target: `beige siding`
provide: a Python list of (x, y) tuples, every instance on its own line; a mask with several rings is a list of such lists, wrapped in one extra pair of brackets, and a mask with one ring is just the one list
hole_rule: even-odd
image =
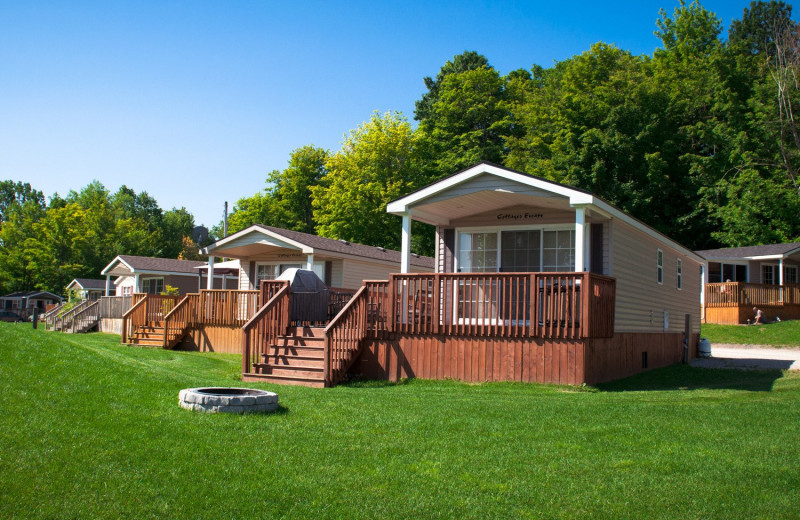
[(331, 286), (334, 287), (345, 288), (344, 284), (343, 286), (344, 281), (343, 270), (344, 272), (343, 260), (339, 259), (335, 260), (332, 260), (331, 269)]
[[(513, 206), (498, 210), (475, 215), (452, 221), (448, 227), (491, 227), (495, 228), (509, 226), (536, 226), (546, 224), (575, 224), (575, 212), (528, 206)], [(586, 220), (591, 223), (591, 218)]]
[[(684, 329), (684, 314), (690, 314), (692, 318), (692, 331), (699, 332), (700, 320), (700, 264), (675, 250), (624, 223), (616, 221), (609, 225), (612, 230), (613, 243), (612, 248), (613, 275), (616, 279), (615, 332), (663, 332), (663, 318), (665, 310), (669, 317), (668, 331), (679, 332)], [(663, 284), (657, 282), (657, 249), (663, 251)], [(683, 261), (682, 289), (677, 289), (676, 261), (679, 257)]]
[(239, 279), (239, 290), (250, 290), (254, 288), (251, 285), (251, 281), (249, 276), (250, 272), (251, 261), (241, 260), (240, 264)]
[(381, 265), (348, 259), (343, 261), (343, 274), (341, 287), (345, 288), (354, 289), (361, 287), (363, 280), (388, 280), (389, 274), (399, 272), (399, 266)]

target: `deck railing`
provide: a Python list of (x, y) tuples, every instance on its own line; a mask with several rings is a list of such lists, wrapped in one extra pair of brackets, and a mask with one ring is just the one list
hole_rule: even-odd
[(122, 338), (122, 343), (127, 343), (127, 341), (138, 328), (147, 324), (153, 324), (162, 322), (167, 314), (171, 311), (181, 298), (180, 296), (171, 295), (149, 294), (133, 294), (134, 305), (123, 315)]
[(361, 342), (367, 335), (368, 327), (368, 313), (369, 303), (367, 286), (362, 286), (328, 325), (325, 329), (324, 368), (324, 380), (326, 386), (333, 386), (342, 380), (346, 374), (348, 369), (359, 353)]
[(615, 282), (613, 278), (591, 273), (468, 273), (400, 274), (391, 275), (386, 289), (376, 282), (364, 282), (369, 289), (370, 314), (370, 330), (416, 334), (437, 334), (478, 336), (564, 338), (610, 337), (613, 333), (614, 322)]
[(725, 282), (723, 283), (712, 283), (706, 284), (704, 298), (705, 306), (713, 308), (728, 307), (744, 307), (800, 305), (800, 284), (791, 284), (779, 285), (738, 282)]
[(82, 300), (80, 303), (69, 309), (60, 313), (56, 319), (55, 326), (56, 330), (66, 331), (71, 330), (74, 316), (78, 313), (84, 310), (90, 303), (86, 300)]
[(289, 323), (289, 281), (261, 281), (260, 300), (265, 302), (255, 315), (242, 326), (242, 372), (246, 374), (251, 372), (252, 365), (261, 361), (263, 356), (267, 354), (270, 345), (274, 344), (278, 336), (286, 334)]
[(71, 329), (73, 333), (86, 331), (98, 323), (100, 316), (100, 300), (93, 300), (91, 301), (87, 301), (85, 307), (81, 310), (75, 313), (72, 318)]
[(58, 304), (52, 308), (43, 315), (41, 319), (44, 324), (46, 329), (52, 329), (56, 318), (66, 304), (66, 302), (61, 302), (63, 303)]
[(100, 299), (100, 311), (99, 309), (100, 318), (115, 319), (121, 319), (125, 312), (127, 312), (131, 307), (133, 303), (133, 296), (129, 295), (124, 296), (102, 296)]
[(201, 290), (198, 305), (198, 322), (207, 325), (228, 325), (241, 326), (249, 320), (258, 309), (259, 291), (255, 290), (242, 291), (236, 290)]
[(164, 339), (163, 348), (172, 348), (188, 330), (196, 325), (197, 321), (200, 295), (196, 293), (192, 293), (186, 295), (164, 318)]

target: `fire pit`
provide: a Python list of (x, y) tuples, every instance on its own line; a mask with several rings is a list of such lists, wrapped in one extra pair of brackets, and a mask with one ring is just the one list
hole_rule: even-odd
[(212, 387), (204, 388), (182, 389), (179, 394), (180, 407), (196, 411), (215, 413), (262, 413), (276, 411), (278, 404), (278, 395), (272, 392), (260, 390), (243, 388)]

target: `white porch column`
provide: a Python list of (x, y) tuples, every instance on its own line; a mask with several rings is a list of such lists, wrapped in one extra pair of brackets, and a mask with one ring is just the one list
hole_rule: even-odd
[(783, 302), (784, 300), (784, 288), (783, 290), (784, 282), (784, 268), (783, 257), (779, 261), (779, 272), (778, 277), (780, 289), (779, 288), (780, 301)]
[(111, 284), (110, 275), (106, 275), (105, 294), (105, 296), (110, 296), (110, 290)]
[(581, 272), (585, 270), (585, 253), (584, 249), (585, 239), (585, 209), (582, 207), (575, 207), (575, 272)]
[(308, 270), (312, 270), (313, 272), (314, 259), (314, 255), (312, 254), (308, 254), (307, 257), (306, 269)]
[(134, 284), (133, 293), (139, 293), (141, 292), (140, 287), (140, 276), (137, 272), (134, 276)]
[(214, 257), (210, 254), (208, 261), (208, 267), (207, 290), (213, 290), (214, 267)]
[(401, 248), (401, 260), (400, 273), (409, 273), (410, 253), (411, 225), (410, 215), (407, 213), (402, 214), (402, 225)]

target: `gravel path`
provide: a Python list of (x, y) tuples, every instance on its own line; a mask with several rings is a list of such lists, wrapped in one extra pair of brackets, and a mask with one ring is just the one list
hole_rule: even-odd
[(800, 348), (794, 347), (770, 348), (763, 345), (717, 344), (712, 344), (710, 358), (698, 358), (691, 361), (692, 366), (708, 368), (730, 368), (768, 370), (800, 370)]

